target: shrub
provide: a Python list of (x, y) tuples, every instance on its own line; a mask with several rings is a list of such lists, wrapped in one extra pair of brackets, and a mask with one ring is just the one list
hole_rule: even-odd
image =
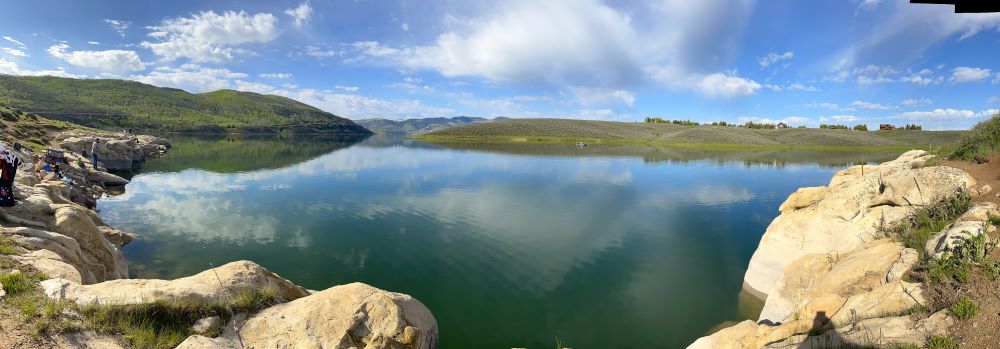
[(14, 272), (0, 276), (0, 284), (2, 284), (6, 292), (12, 296), (32, 290), (35, 286), (36, 282), (23, 273), (19, 272)]
[(820, 127), (820, 129), (841, 129), (845, 130), (850, 129), (845, 125), (835, 125), (821, 124)]
[(974, 317), (978, 313), (980, 309), (977, 303), (971, 299), (967, 297), (961, 297), (951, 306), (950, 310), (961, 320), (968, 320)]
[(895, 236), (901, 240), (906, 247), (912, 248), (922, 251), (925, 244), (930, 235), (939, 231), (966, 212), (972, 206), (972, 198), (968, 193), (959, 192), (953, 196), (940, 200), (928, 207), (919, 209), (908, 218), (885, 230), (886, 236)]
[(753, 129), (774, 129), (778, 126), (777, 125), (769, 123), (757, 123), (750, 121), (748, 121), (740, 127), (742, 127)]
[(928, 338), (927, 343), (927, 349), (958, 349), (959, 345), (958, 342), (948, 337), (935, 335)]
[(867, 125), (863, 124), (861, 124), (853, 127), (853, 130), (858, 131), (868, 131), (868, 129)]
[(905, 130), (922, 130), (922, 126), (915, 124), (907, 124), (902, 128)]
[(986, 158), (996, 154), (1000, 149), (1000, 112), (988, 120), (981, 122), (974, 127), (962, 137), (951, 156), (952, 158), (964, 160), (977, 160), (977, 158)]

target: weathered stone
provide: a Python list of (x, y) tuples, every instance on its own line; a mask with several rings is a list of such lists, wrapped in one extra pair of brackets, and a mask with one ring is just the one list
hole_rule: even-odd
[(932, 236), (925, 244), (925, 253), (929, 256), (936, 258), (946, 258), (952, 254), (969, 239), (983, 235), (985, 226), (984, 222), (972, 221), (961, 221), (950, 225), (940, 232)]
[(200, 335), (191, 335), (184, 341), (178, 345), (175, 349), (239, 349), (238, 342), (234, 342), (223, 338), (211, 338)]
[(56, 348), (65, 349), (122, 349), (126, 348), (117, 338), (111, 335), (103, 334), (92, 331), (82, 331), (80, 332), (56, 333), (50, 337)]
[(26, 264), (31, 265), (43, 273), (50, 277), (67, 279), (78, 283), (82, 282), (82, 276), (73, 266), (63, 261), (61, 256), (52, 251), (44, 250), (36, 250), (23, 255), (9, 256), (14, 260)]
[(403, 348), (424, 349), (437, 348), (438, 338), (438, 329), (436, 321), (427, 308), (414, 298), (403, 294), (388, 292), (360, 283), (355, 283), (334, 287), (294, 301), (265, 309), (249, 319), (240, 331), (245, 348), (372, 348)]
[(195, 322), (191, 329), (194, 333), (198, 334), (203, 335), (216, 328), (220, 328), (222, 325), (222, 319), (216, 315), (211, 317), (203, 318)]
[[(100, 141), (98, 147), (98, 161), (108, 169), (118, 171), (129, 171), (138, 163), (162, 154), (171, 145), (166, 140), (152, 136), (119, 134), (99, 135)], [(83, 158), (90, 162), (91, 147), (96, 137), (90, 135), (84, 136), (65, 135), (61, 143), (62, 147), (73, 152), (87, 155)]]
[(975, 180), (965, 172), (951, 167), (926, 167), (912, 168), (915, 161), (925, 161), (932, 156), (925, 151), (910, 151), (891, 161), (875, 166), (866, 166), (862, 175), (860, 165), (837, 172), (827, 187), (801, 189), (791, 196), (781, 207), (781, 214), (770, 224), (752, 258), (744, 279), (747, 290), (763, 298), (775, 292), (775, 283), (788, 265), (806, 254), (842, 254), (852, 251), (865, 242), (881, 236), (879, 228), (890, 225), (904, 218), (916, 208), (931, 204), (937, 199), (953, 195), (959, 190), (966, 190), (975, 184)]
[(131, 279), (113, 280), (91, 285), (83, 285), (62, 279), (51, 279), (40, 282), (45, 294), (52, 299), (66, 299), (81, 304), (120, 305), (135, 304), (143, 304), (161, 300), (188, 299), (202, 299), (210, 301), (220, 301), (238, 293), (248, 291), (261, 291), (274, 292), (274, 296), (280, 300), (292, 300), (308, 295), (304, 288), (299, 287), (254, 263), (246, 261), (234, 262), (187, 277), (173, 280), (141, 279)]
[(879, 318), (864, 320), (831, 330), (816, 336), (799, 335), (791, 337), (783, 341), (771, 343), (758, 343), (765, 349), (832, 348), (862, 346), (873, 346), (877, 347), (909, 344), (922, 347), (929, 336), (936, 335), (945, 335), (954, 321), (944, 310), (921, 320), (915, 320), (910, 316), (903, 316)]
[(919, 254), (916, 249), (908, 248), (904, 248), (901, 252), (899, 257), (895, 263), (891, 266), (886, 275), (885, 282), (888, 283), (901, 278), (910, 270), (914, 267), (919, 260)]
[(981, 195), (985, 195), (991, 192), (992, 191), (992, 187), (989, 185), (987, 184), (980, 187), (976, 190), (976, 194)]
[(898, 280), (891, 283), (885, 284), (870, 292), (854, 295), (847, 300), (836, 314), (831, 317), (831, 321), (838, 326), (844, 326), (862, 320), (876, 318), (899, 313), (926, 303), (920, 284), (903, 282)]

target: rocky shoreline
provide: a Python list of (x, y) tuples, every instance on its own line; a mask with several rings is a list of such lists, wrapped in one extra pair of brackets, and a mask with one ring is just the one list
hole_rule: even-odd
[[(93, 208), (108, 186), (123, 186), (127, 180), (108, 171), (130, 171), (144, 161), (165, 154), (170, 146), (168, 141), (155, 137), (118, 134), (91, 135), (75, 131), (58, 136), (67, 161), (62, 169), (64, 180), (35, 170), (38, 157), (27, 151), (16, 153), (24, 160), (15, 177), (14, 194), (18, 202), (17, 206), (2, 209), (2, 238), (13, 240), (15, 252), (6, 257), (50, 277), (38, 284), (49, 299), (89, 307), (139, 306), (175, 302), (194, 302), (207, 307), (225, 307), (248, 292), (265, 295), (274, 304), (254, 312), (228, 314), (225, 326), (220, 317), (209, 317), (192, 324), (191, 336), (182, 342), (179, 348), (355, 347), (360, 348), (437, 348), (439, 334), (436, 321), (428, 308), (408, 295), (384, 291), (361, 283), (335, 286), (320, 292), (306, 290), (250, 261), (237, 261), (177, 280), (129, 279), (128, 266), (120, 249), (132, 240), (132, 234), (113, 228), (104, 222)], [(83, 336), (89, 339), (66, 347), (87, 346), (88, 341), (105, 348), (121, 341), (112, 335), (86, 330)], [(86, 153), (95, 136), (101, 138), (100, 163), (95, 169)], [(218, 334), (204, 331), (205, 326), (223, 329)]]
[(780, 215), (772, 221), (753, 256), (744, 279), (745, 289), (764, 300), (764, 307), (757, 321), (747, 320), (698, 339), (688, 349), (723, 348), (803, 348), (877, 347), (893, 345), (914, 345), (921, 348), (931, 336), (947, 336), (957, 318), (947, 309), (920, 315), (913, 314), (930, 309), (923, 284), (909, 281), (907, 276), (920, 260), (921, 253), (932, 256), (949, 253), (971, 237), (984, 235), (990, 215), (1000, 215), (996, 203), (978, 203), (943, 230), (932, 235), (920, 252), (887, 235), (887, 229), (901, 223), (917, 211), (958, 193), (986, 194), (990, 188), (976, 188), (976, 180), (961, 169), (933, 165), (933, 155), (923, 151), (910, 151), (891, 161), (875, 166), (854, 166), (838, 172), (825, 187), (801, 188), (790, 196), (780, 207)]

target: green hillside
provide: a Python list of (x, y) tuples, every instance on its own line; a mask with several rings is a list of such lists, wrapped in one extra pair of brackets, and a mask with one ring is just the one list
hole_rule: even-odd
[(355, 122), (376, 133), (383, 134), (403, 134), (418, 135), (457, 126), (494, 120), (501, 120), (505, 118), (489, 119), (477, 117), (458, 116), (450, 118), (439, 117), (435, 118), (424, 118), (400, 120), (374, 119), (369, 119), (355, 120)]
[(882, 131), (876, 132), (822, 129), (755, 129), (721, 126), (691, 126), (657, 123), (635, 123), (558, 119), (511, 119), (506, 120), (460, 126), (433, 132), (416, 137), (421, 140), (431, 142), (568, 142), (611, 143), (654, 143), (676, 145), (734, 146), (761, 148), (856, 148), (860, 147), (890, 149), (939, 147), (954, 144), (965, 131)]
[(84, 127), (66, 122), (47, 119), (36, 114), (27, 113), (19, 109), (10, 107), (0, 103), (0, 141), (12, 145), (16, 142), (20, 143), (25, 147), (35, 151), (39, 151), (54, 144), (55, 136), (61, 132), (73, 129), (83, 129)]
[(179, 89), (157, 87), (133, 81), (97, 79), (78, 79), (0, 75), (0, 103), (49, 118), (97, 128), (114, 129), (129, 127), (139, 130), (149, 129), (163, 131), (214, 133), (233, 132), (254, 132), (267, 133), (280, 132), (366, 134), (371, 133), (349, 120), (284, 97), (229, 90), (222, 90), (198, 94), (192, 94)]

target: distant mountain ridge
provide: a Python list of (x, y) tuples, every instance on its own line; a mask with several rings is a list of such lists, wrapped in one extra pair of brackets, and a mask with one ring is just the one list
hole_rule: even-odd
[(391, 120), (378, 118), (357, 120), (355, 122), (376, 133), (385, 134), (400, 134), (417, 135), (427, 133), (458, 126), (497, 120), (504, 120), (508, 118), (500, 117), (490, 119), (479, 117), (458, 116), (449, 118), (444, 117), (428, 118), (422, 118), (399, 120)]
[(67, 121), (86, 126), (107, 129), (134, 128), (140, 131), (147, 129), (168, 132), (221, 133), (275, 133), (280, 132), (338, 134), (372, 134), (368, 130), (347, 119), (285, 97), (230, 90), (221, 90), (197, 94), (192, 94), (179, 89), (158, 87), (133, 81), (101, 79), (78, 79), (51, 77), (0, 75), (0, 103), (52, 119)]

